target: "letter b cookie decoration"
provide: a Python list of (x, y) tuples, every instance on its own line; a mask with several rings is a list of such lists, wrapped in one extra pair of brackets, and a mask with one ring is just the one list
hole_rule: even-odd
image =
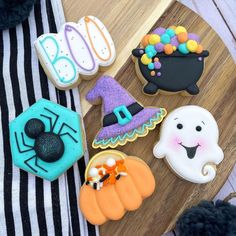
[(42, 35), (35, 41), (35, 45), (39, 60), (46, 74), (56, 87), (63, 90), (69, 89), (78, 85), (81, 82), (80, 75), (85, 79), (89, 79), (97, 73), (100, 67), (108, 67), (114, 62), (116, 55), (115, 47), (112, 39), (108, 31), (102, 22), (97, 18), (93, 16), (86, 16), (81, 18), (77, 24), (72, 22), (64, 24), (58, 34), (51, 33)]

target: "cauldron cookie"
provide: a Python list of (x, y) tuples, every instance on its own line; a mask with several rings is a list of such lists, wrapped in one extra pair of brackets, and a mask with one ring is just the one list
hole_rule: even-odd
[(168, 93), (182, 93), (186, 91), (188, 95), (195, 95), (199, 93), (199, 89), (197, 83), (200, 78), (204, 68), (204, 58), (208, 56), (209, 52), (203, 49), (198, 36), (192, 33), (188, 33), (184, 27), (180, 26), (172, 26), (166, 29), (159, 27), (150, 34), (144, 36), (141, 42), (141, 47), (133, 50), (132, 53), (134, 60), (137, 74), (141, 81), (144, 85), (143, 90), (144, 93), (150, 95), (154, 95), (161, 91)]
[(49, 101), (45, 99), (41, 99), (10, 123), (10, 139), (13, 162), (17, 167), (50, 181), (54, 180), (69, 168), (79, 159), (83, 156), (84, 151), (83, 144), (83, 139), (81, 123), (81, 118), (77, 113), (62, 106)]

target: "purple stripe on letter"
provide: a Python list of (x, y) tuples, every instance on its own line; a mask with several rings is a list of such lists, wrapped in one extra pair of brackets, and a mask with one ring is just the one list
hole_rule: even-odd
[[(87, 43), (79, 31), (74, 27), (68, 24), (66, 24), (64, 30), (64, 34), (66, 41), (67, 44), (71, 55), (74, 61), (78, 66), (84, 70), (89, 71), (90, 71), (94, 70), (95, 66), (95, 61), (92, 54), (90, 49)], [(68, 32), (73, 32), (71, 31), (75, 31), (80, 37), (84, 43), (89, 53), (92, 60), (92, 64), (93, 64), (91, 69), (88, 69), (79, 64), (79, 63), (75, 57), (73, 53), (73, 51), (71, 47), (70, 42), (68, 35)], [(85, 61), (88, 58), (84, 58)]]

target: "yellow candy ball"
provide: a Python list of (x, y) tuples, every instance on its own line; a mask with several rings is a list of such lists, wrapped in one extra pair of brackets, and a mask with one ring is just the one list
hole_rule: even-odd
[(186, 27), (181, 26), (177, 26), (175, 30), (176, 35), (177, 34), (185, 32), (186, 32), (188, 31), (184, 28)]
[(176, 51), (177, 47), (176, 49), (176, 46), (173, 46), (173, 51)]
[(156, 34), (151, 34), (149, 38), (150, 39), (148, 39), (150, 44), (154, 45), (160, 42), (160, 36)]
[(152, 59), (147, 57), (146, 53), (145, 55), (144, 53), (141, 58), (141, 60), (142, 64), (147, 65), (152, 62)]
[(188, 50), (191, 52), (196, 52), (198, 48), (198, 43), (194, 40), (188, 40), (186, 45)]

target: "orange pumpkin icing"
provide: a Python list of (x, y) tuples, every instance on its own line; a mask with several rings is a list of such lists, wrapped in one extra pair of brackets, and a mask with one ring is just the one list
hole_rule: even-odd
[[(106, 153), (112, 152), (113, 155), (118, 153), (119, 155), (123, 155), (126, 157), (121, 161), (123, 165), (124, 164), (127, 176), (121, 176), (118, 180), (113, 183), (109, 183), (110, 179), (103, 182), (103, 187), (98, 190), (94, 189), (89, 185), (84, 184), (80, 190), (79, 203), (81, 210), (85, 217), (91, 224), (100, 225), (104, 223), (108, 220), (118, 220), (123, 217), (126, 211), (132, 211), (138, 209), (141, 205), (143, 199), (149, 196), (154, 192), (155, 186), (155, 180), (153, 175), (150, 169), (147, 164), (140, 159), (136, 157), (128, 157), (124, 154), (120, 152), (112, 150), (101, 152)], [(117, 164), (120, 162), (118, 160)]]

